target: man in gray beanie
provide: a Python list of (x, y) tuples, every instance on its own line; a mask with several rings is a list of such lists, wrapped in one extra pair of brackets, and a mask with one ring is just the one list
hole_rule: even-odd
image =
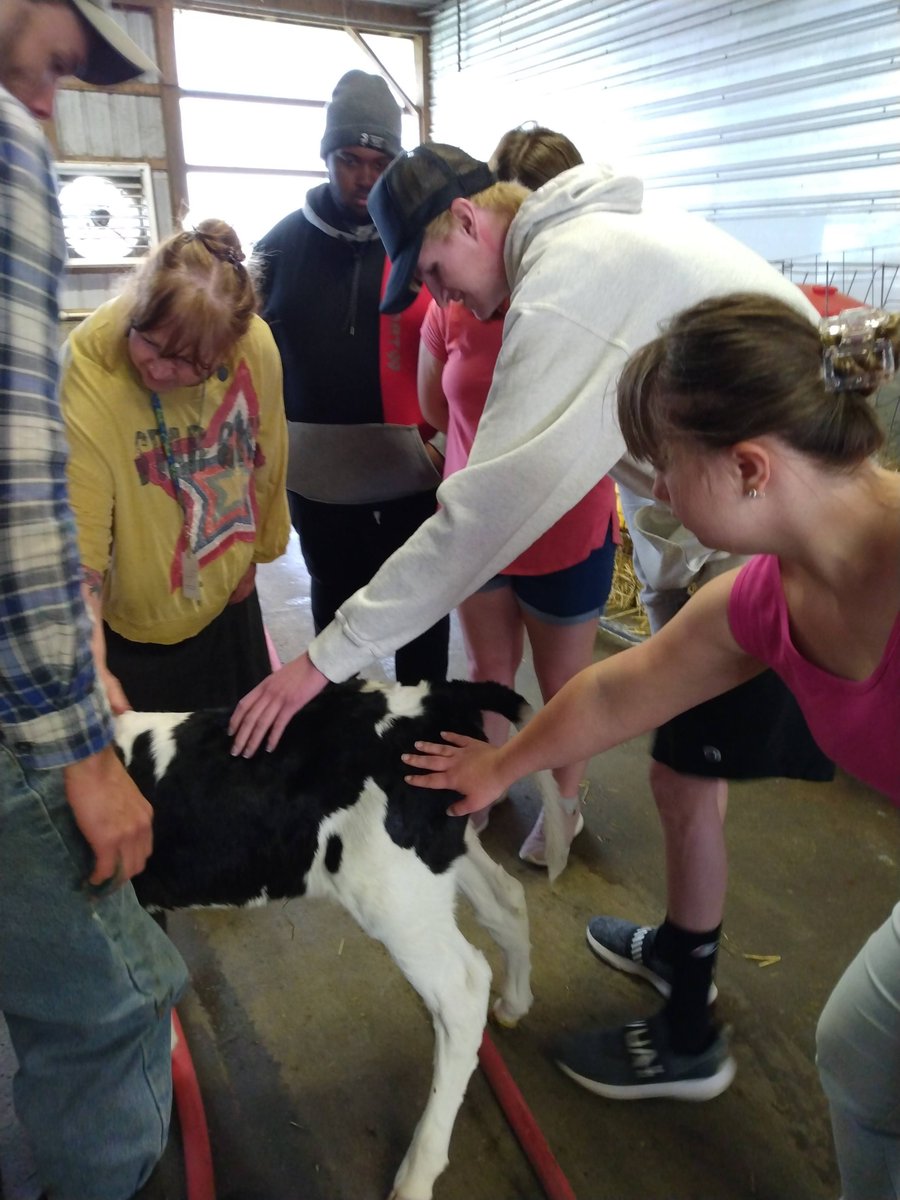
[[(368, 195), (380, 175), (401, 151), (401, 111), (383, 77), (352, 69), (338, 81), (327, 109), (321, 150), (329, 179), (309, 192), (304, 207), (286, 216), (258, 242), (253, 253), (260, 268), (263, 317), (269, 322), (283, 361), (285, 407), (291, 433), (287, 498), (311, 581), (311, 604), (316, 632), (329, 624), (340, 604), (371, 579), (386, 559), (435, 511), (435, 496), (444, 461), (430, 441), (436, 432), (425, 424), (418, 407), (416, 377), (420, 325), (429, 299), (426, 292), (405, 312), (389, 317), (378, 314), (386, 276), (385, 249), (368, 212)], [(446, 675), (449, 620), (444, 618), (395, 653), (395, 675), (401, 683), (442, 678)]]
[(393, 158), (401, 152), (400, 129), (400, 111), (384, 79), (358, 70), (353, 70), (344, 75), (335, 87), (332, 100), (326, 109), (326, 129), (321, 144), (321, 157), (326, 160), (332, 151), (349, 146), (367, 147)]

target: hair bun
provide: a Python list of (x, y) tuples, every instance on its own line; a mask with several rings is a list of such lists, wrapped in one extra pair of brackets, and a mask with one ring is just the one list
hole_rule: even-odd
[(192, 230), (193, 234), (213, 256), (223, 261), (236, 265), (243, 262), (245, 258), (239, 238), (233, 228), (222, 219), (210, 218), (202, 221)]

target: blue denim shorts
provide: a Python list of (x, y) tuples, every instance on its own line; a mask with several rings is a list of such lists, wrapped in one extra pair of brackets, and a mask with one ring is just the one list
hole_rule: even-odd
[(511, 587), (521, 607), (539, 619), (549, 624), (564, 625), (575, 624), (598, 619), (604, 609), (611, 585), (615, 557), (616, 545), (611, 536), (607, 536), (606, 541), (578, 564), (553, 572), (540, 575), (499, 574), (489, 580), (479, 591), (486, 592)]

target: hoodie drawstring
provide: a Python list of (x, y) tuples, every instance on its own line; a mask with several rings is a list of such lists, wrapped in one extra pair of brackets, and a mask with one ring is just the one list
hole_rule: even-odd
[(355, 322), (357, 310), (359, 291), (359, 283), (362, 264), (362, 256), (363, 246), (358, 244), (353, 247), (354, 260), (347, 319), (347, 329), (350, 336), (355, 336)]

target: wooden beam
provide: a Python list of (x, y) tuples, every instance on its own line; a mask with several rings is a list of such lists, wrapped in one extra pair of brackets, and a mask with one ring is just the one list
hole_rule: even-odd
[(230, 92), (219, 92), (203, 91), (185, 88), (181, 92), (182, 97), (192, 99), (222, 101), (240, 101), (244, 103), (261, 103), (269, 105), (280, 105), (285, 106), (315, 108), (323, 111), (328, 101), (322, 100), (313, 100), (279, 96), (270, 96), (262, 94), (245, 94)]
[(417, 116), (421, 125), (421, 113), (420, 106), (406, 94), (395, 78), (367, 43), (361, 33), (348, 25), (344, 27), (345, 31), (351, 39), (363, 52), (386, 78), (402, 99), (406, 110), (411, 114)]
[(172, 219), (176, 226), (180, 225), (188, 210), (187, 172), (185, 163), (179, 101), (180, 93), (177, 83), (173, 6), (170, 0), (164, 1), (154, 6), (154, 22), (157, 52), (157, 61), (160, 68), (162, 112), (165, 144), (168, 163), (169, 185)]
[(232, 165), (206, 164), (189, 164), (190, 173), (217, 173), (233, 175), (294, 177), (300, 179), (304, 178), (327, 179), (328, 175), (327, 171), (321, 170), (303, 170), (292, 168), (268, 167), (245, 167)]
[[(382, 3), (377, 0), (261, 0), (257, 3), (250, 0), (180, 0), (178, 7), (188, 10), (210, 11), (235, 16), (277, 17), (283, 20), (342, 27), (348, 25), (377, 32), (426, 33), (430, 29), (429, 11), (431, 6), (424, 4), (421, 9)], [(140, 3), (123, 3), (121, 7), (151, 10), (165, 5), (168, 0), (140, 0)]]
[(431, 80), (430, 39), (426, 37), (415, 38), (416, 74), (421, 83), (422, 93), (422, 102), (419, 114), (419, 129), (420, 143), (431, 138), (431, 119), (432, 105)]
[[(167, 158), (152, 156), (145, 156), (132, 158), (120, 157), (112, 159), (107, 156), (101, 160), (107, 163), (111, 162), (115, 165), (127, 165), (131, 163), (147, 164), (152, 172), (169, 172), (169, 162)], [(64, 160), (65, 165), (83, 163), (96, 164), (98, 160), (98, 154), (73, 154), (67, 153)]]
[(138, 80), (125, 82), (114, 85), (104, 86), (85, 83), (73, 77), (67, 77), (60, 87), (65, 90), (88, 92), (99, 92), (154, 97), (160, 95), (160, 88), (158, 84)]

